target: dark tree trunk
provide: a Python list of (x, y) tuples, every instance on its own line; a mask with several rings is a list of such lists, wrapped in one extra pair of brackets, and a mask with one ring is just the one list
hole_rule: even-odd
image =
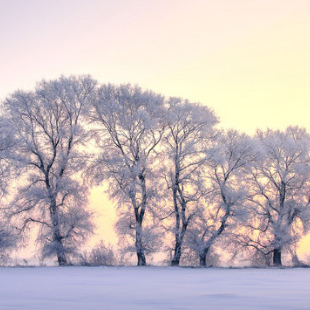
[(181, 232), (175, 234), (175, 242), (174, 255), (171, 262), (171, 266), (179, 266), (180, 261), (182, 254), (182, 248), (185, 232), (186, 232), (187, 224), (182, 222), (182, 225)]
[(276, 266), (282, 266), (281, 255), (281, 249), (274, 249), (273, 252), (273, 265)]
[(63, 266), (67, 265), (67, 261), (64, 251), (59, 251), (59, 253), (57, 253), (57, 258), (59, 266)]
[(180, 258), (178, 257), (174, 257), (171, 262), (171, 266), (179, 266), (180, 260)]
[(182, 196), (182, 192), (180, 190), (179, 192), (181, 197), (182, 203), (181, 209), (180, 211), (178, 206), (177, 199), (177, 191), (176, 186), (173, 190), (173, 194), (175, 214), (175, 242), (174, 255), (172, 260), (171, 263), (172, 266), (179, 266), (180, 261), (182, 254), (182, 250), (184, 238), (187, 229), (188, 223), (188, 222), (185, 215), (186, 209), (186, 203)]
[[(174, 211), (175, 217), (175, 240), (174, 253), (173, 257), (171, 261), (171, 266), (179, 266), (181, 256), (181, 252), (182, 244), (180, 240), (180, 217), (179, 210), (177, 202), (177, 186), (174, 186), (172, 190), (173, 190)], [(176, 179), (175, 181), (177, 184), (178, 180), (178, 174), (176, 174)]]
[(199, 256), (200, 263), (200, 267), (206, 267), (206, 255), (202, 254)]
[[(137, 205), (137, 203), (136, 196), (131, 194), (131, 200), (134, 208), (136, 224), (135, 227), (136, 238), (135, 243), (137, 258), (137, 266), (145, 266), (146, 264), (146, 260), (144, 251), (144, 247), (142, 238), (143, 234), (142, 226), (146, 208), (147, 202), (147, 195), (145, 179), (144, 175), (141, 172), (138, 177), (140, 182), (142, 193), (142, 200), (140, 206)], [(140, 208), (140, 213), (139, 211)]]
[(64, 247), (63, 245), (61, 236), (58, 227), (53, 228), (55, 229), (53, 236), (55, 246), (56, 250), (56, 254), (59, 267), (60, 266), (64, 266), (68, 264), (67, 260)]
[(200, 267), (207, 267), (206, 264), (206, 259), (209, 249), (210, 248), (205, 248), (205, 250), (201, 253), (199, 255)]
[(54, 237), (53, 235), (54, 242), (56, 249), (56, 253), (57, 259), (59, 266), (63, 266), (67, 265), (67, 259), (65, 254), (65, 250), (63, 244), (62, 239), (59, 232), (59, 229), (56, 228), (56, 230), (54, 233)]
[(59, 266), (63, 266), (67, 265), (67, 259), (65, 254), (65, 250), (63, 244), (62, 237), (60, 231), (59, 225), (58, 210), (56, 206), (56, 200), (52, 198), (51, 200), (50, 213), (51, 218), (53, 226), (53, 241), (58, 262)]
[(146, 266), (146, 261), (145, 256), (143, 252), (141, 253), (142, 252), (137, 252), (137, 260), (138, 258), (137, 266)]
[(171, 262), (171, 266), (179, 266), (181, 255), (181, 245), (178, 239), (175, 244), (175, 247), (174, 254), (173, 258)]
[(137, 258), (138, 259), (137, 266), (144, 266), (146, 265), (146, 261), (142, 239), (142, 223), (136, 223), (136, 242), (135, 242)]

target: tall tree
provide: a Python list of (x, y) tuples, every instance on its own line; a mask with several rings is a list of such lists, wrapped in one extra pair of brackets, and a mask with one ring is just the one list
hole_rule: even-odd
[(167, 189), (173, 205), (172, 210), (168, 210), (169, 216), (169, 221), (173, 217), (172, 231), (174, 235), (174, 242), (173, 257), (170, 265), (178, 266), (181, 258), (184, 238), (189, 225), (195, 214), (196, 209), (200, 199), (203, 195), (200, 176), (202, 167), (207, 158), (206, 151), (215, 135), (214, 126), (218, 121), (214, 114), (209, 108), (183, 100), (179, 98), (171, 98), (167, 104), (168, 110), (166, 114), (166, 133), (163, 142), (164, 163), (163, 168), (163, 174), (166, 180), (167, 185)]
[(115, 86), (109, 84), (101, 87), (98, 91), (97, 101), (95, 101), (92, 118), (97, 129), (99, 142), (98, 143), (100, 153), (91, 170), (93, 178), (100, 182), (105, 179), (109, 180), (109, 193), (111, 198), (116, 198), (119, 206), (125, 214), (121, 219), (123, 228), (125, 222), (127, 227), (134, 235), (135, 249), (139, 266), (146, 265), (145, 251), (147, 246), (146, 242), (147, 236), (145, 227), (145, 220), (155, 206), (152, 201), (156, 195), (156, 185), (154, 181), (153, 165), (155, 165), (156, 149), (163, 135), (162, 121), (163, 117), (163, 97), (148, 91), (142, 91), (139, 87), (128, 85)]
[(19, 218), (22, 231), (34, 224), (40, 227), (39, 234), (37, 239), (42, 245), (42, 257), (56, 256), (59, 264), (65, 266), (68, 262), (68, 255), (74, 252), (77, 245), (88, 236), (92, 229), (90, 212), (86, 210), (87, 200), (87, 188), (83, 183), (79, 175), (85, 165), (86, 158), (83, 153), (83, 145), (87, 140), (87, 133), (84, 128), (84, 117), (88, 111), (95, 82), (87, 76), (64, 78), (52, 81), (43, 81), (38, 83), (34, 92), (17, 91), (5, 100), (4, 104), (7, 110), (9, 125), (18, 142), (14, 147), (15, 156), (18, 160), (21, 171), (21, 176), (17, 192), (12, 203), (11, 213)]
[(251, 138), (234, 130), (230, 130), (219, 134), (216, 140), (213, 141), (213, 147), (208, 150), (208, 158), (205, 162), (204, 169), (205, 174), (203, 179), (206, 187), (206, 205), (200, 208), (200, 215), (195, 222), (189, 233), (187, 240), (188, 246), (194, 250), (199, 256), (200, 266), (205, 267), (207, 261), (206, 259), (211, 247), (227, 230), (232, 233), (234, 228), (246, 219), (247, 212), (245, 212), (244, 203), (248, 193), (245, 179), (246, 171), (255, 159), (257, 155), (256, 149)]
[(251, 172), (251, 182), (252, 196), (251, 200), (253, 213), (252, 220), (248, 227), (252, 229), (244, 237), (244, 244), (262, 253), (266, 256), (272, 253), (272, 262), (274, 266), (282, 266), (282, 256), (283, 250), (288, 249), (299, 241), (303, 233), (309, 230), (310, 210), (310, 157), (309, 153), (310, 149), (310, 136), (305, 130), (297, 127), (289, 127), (283, 132), (270, 130), (264, 131), (258, 131), (256, 137), (261, 149), (261, 154)]

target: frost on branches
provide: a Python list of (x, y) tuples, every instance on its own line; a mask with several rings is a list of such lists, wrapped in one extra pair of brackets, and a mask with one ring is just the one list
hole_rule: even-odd
[[(9, 250), (16, 247), (18, 232), (36, 228), (38, 243), (41, 247), (43, 258), (56, 257), (59, 265), (66, 265), (77, 252), (77, 248), (93, 231), (91, 214), (87, 208), (88, 180), (95, 184), (108, 185), (108, 196), (116, 202), (118, 217), (116, 228), (122, 244), (122, 252), (136, 255), (139, 267), (145, 265), (149, 255), (160, 251), (170, 253), (169, 264), (176, 266), (185, 262), (206, 266), (211, 258), (216, 266), (222, 251), (231, 251), (232, 258), (259, 259), (260, 264), (282, 265), (283, 253), (292, 253), (294, 261), (298, 261), (295, 251), (298, 241), (309, 231), (310, 215), (310, 137), (306, 131), (297, 127), (290, 127), (283, 131), (258, 131), (254, 138), (233, 130), (220, 130), (216, 128), (218, 119), (208, 107), (179, 98), (167, 98), (131, 85), (99, 85), (87, 75), (40, 82), (33, 92), (17, 91), (4, 101), (0, 123), (0, 183), (1, 203), (0, 226), (0, 256), (5, 257)], [(84, 260), (91, 259), (94, 265), (104, 261), (107, 250), (100, 246), (91, 257), (85, 254)]]
[(148, 91), (143, 91), (138, 87), (133, 87), (129, 85), (114, 86), (109, 84), (98, 88), (97, 99), (94, 104), (94, 110), (92, 116), (93, 123), (97, 128), (98, 145), (100, 154), (93, 164), (92, 177), (99, 182), (105, 179), (109, 181), (109, 197), (117, 199), (121, 215), (117, 226), (119, 232), (133, 240), (139, 266), (146, 264), (145, 252), (148, 248), (154, 250), (154, 241), (151, 248), (147, 241), (153, 240), (150, 236), (150, 230), (152, 211), (156, 206), (154, 202), (157, 196), (155, 178), (152, 167), (156, 164), (156, 150), (163, 134), (163, 97)]
[(230, 243), (232, 241), (234, 230), (238, 230), (242, 224), (246, 220), (247, 214), (244, 205), (248, 190), (245, 179), (245, 173), (255, 158), (257, 154), (255, 146), (251, 138), (244, 134), (240, 134), (236, 131), (232, 130), (225, 131), (218, 134), (217, 138), (213, 140), (212, 146), (207, 152), (208, 156), (203, 168), (204, 173), (203, 178), (205, 189), (205, 202), (203, 206), (200, 206), (200, 212), (189, 232), (187, 240), (187, 245), (199, 255), (200, 266), (206, 266), (207, 256), (214, 245), (224, 234)]
[(249, 185), (251, 189), (251, 208), (252, 212), (251, 221), (248, 227), (248, 233), (241, 242), (248, 247), (252, 248), (265, 257), (271, 256), (273, 265), (277, 266), (282, 265), (282, 254), (284, 250), (289, 251), (293, 248), (300, 239), (303, 234), (309, 230), (309, 226), (310, 214), (309, 210), (310, 178), (310, 137), (306, 131), (297, 127), (288, 127), (285, 132), (269, 130), (264, 132), (258, 131), (256, 138), (260, 148), (260, 155), (251, 171), (251, 176)]
[(37, 241), (42, 245), (42, 257), (57, 257), (58, 265), (66, 265), (68, 261), (68, 255), (74, 253), (77, 247), (92, 232), (91, 215), (86, 209), (87, 197), (87, 190), (78, 174), (84, 168), (86, 158), (83, 152), (83, 146), (88, 140), (84, 119), (89, 107), (90, 95), (96, 83), (87, 76), (83, 77), (62, 78), (52, 81), (43, 81), (38, 84), (34, 92), (27, 92), (17, 91), (5, 100), (4, 104), (8, 112), (8, 119), (10, 128), (19, 142), (13, 145), (21, 175), (17, 183), (18, 190), (12, 202), (11, 213), (19, 219), (20, 229), (25, 230), (33, 225), (38, 225), (39, 229)]
[(183, 100), (179, 98), (170, 98), (167, 103), (166, 124), (166, 130), (162, 145), (163, 158), (162, 165), (162, 175), (166, 182), (167, 193), (165, 197), (170, 197), (168, 204), (171, 208), (167, 209), (167, 216), (164, 218), (169, 220), (170, 230), (174, 234), (173, 256), (171, 262), (171, 266), (178, 266), (182, 255), (182, 249), (185, 236), (188, 228), (194, 218), (197, 211), (197, 207), (203, 195), (201, 173), (207, 157), (206, 152), (211, 142), (215, 135), (214, 125), (217, 123), (217, 119), (212, 111), (206, 107)]
[(5, 204), (5, 199), (10, 182), (16, 176), (12, 167), (13, 154), (13, 149), (17, 142), (14, 137), (10, 128), (9, 124), (4, 116), (1, 116), (0, 119), (0, 199), (1, 203), (0, 212), (0, 260), (5, 262), (8, 258), (9, 252), (16, 247), (17, 242), (19, 238), (18, 234), (8, 214), (8, 208)]

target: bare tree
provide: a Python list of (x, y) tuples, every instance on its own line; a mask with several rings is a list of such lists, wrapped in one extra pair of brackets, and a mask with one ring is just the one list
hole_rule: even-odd
[(147, 247), (146, 223), (145, 218), (148, 216), (152, 217), (152, 210), (157, 207), (154, 201), (157, 194), (154, 179), (153, 167), (156, 161), (156, 149), (162, 137), (163, 131), (162, 121), (163, 115), (163, 97), (148, 91), (143, 91), (138, 87), (133, 87), (129, 85), (114, 86), (109, 84), (101, 87), (98, 91), (98, 96), (94, 106), (92, 117), (98, 133), (98, 145), (100, 153), (91, 170), (93, 179), (99, 182), (105, 179), (109, 181), (109, 193), (111, 198), (117, 199), (119, 207), (125, 215), (120, 216), (119, 231), (133, 237), (139, 267), (146, 264), (145, 251)]
[(20, 229), (24, 230), (36, 223), (40, 228), (37, 240), (42, 246), (42, 258), (56, 255), (59, 265), (66, 265), (68, 261), (67, 255), (73, 253), (77, 245), (88, 236), (92, 230), (91, 215), (86, 209), (87, 201), (86, 197), (87, 189), (83, 184), (79, 175), (85, 165), (86, 158), (82, 148), (87, 139), (87, 133), (84, 128), (84, 117), (88, 111), (91, 97), (95, 84), (89, 76), (62, 78), (52, 81), (43, 81), (38, 84), (34, 92), (17, 91), (4, 101), (8, 114), (9, 127), (19, 141), (13, 148), (21, 170), (21, 176), (18, 182), (18, 190), (12, 202), (11, 213), (19, 218), (21, 224)]
[(186, 244), (198, 253), (201, 267), (206, 266), (206, 259), (211, 247), (228, 229), (230, 234), (236, 226), (239, 227), (240, 222), (246, 219), (247, 213), (244, 207), (244, 202), (247, 196), (248, 192), (245, 179), (245, 171), (254, 160), (257, 155), (253, 141), (246, 134), (241, 134), (234, 130), (229, 130), (226, 132), (222, 132), (214, 142), (212, 147), (208, 152), (208, 157), (204, 167), (205, 174), (204, 179), (205, 185), (209, 190), (206, 196), (206, 205), (200, 209), (200, 216), (196, 218), (195, 225), (190, 229)]
[(267, 256), (272, 253), (272, 262), (274, 266), (282, 266), (282, 254), (285, 249), (290, 250), (289, 248), (295, 245), (300, 239), (304, 232), (307, 232), (309, 228), (310, 212), (309, 206), (310, 192), (309, 182), (310, 170), (310, 158), (309, 154), (310, 146), (310, 137), (305, 130), (297, 127), (289, 127), (283, 132), (270, 130), (264, 131), (258, 131), (256, 136), (257, 142), (261, 148), (261, 154), (251, 172), (251, 183), (248, 184), (251, 188), (252, 193), (251, 198), (252, 215), (248, 233), (243, 238), (244, 244)]
[(215, 135), (213, 126), (217, 123), (217, 119), (214, 114), (209, 108), (183, 100), (179, 98), (172, 98), (167, 102), (168, 110), (165, 117), (167, 123), (165, 136), (163, 140), (163, 149), (164, 161), (163, 170), (162, 174), (166, 180), (167, 188), (173, 204), (172, 210), (168, 210), (168, 214), (167, 218), (171, 221), (171, 215), (173, 218), (173, 225), (171, 229), (174, 235), (174, 244), (173, 255), (171, 265), (178, 266), (181, 258), (183, 242), (188, 226), (193, 218), (196, 209), (203, 192), (201, 185), (202, 184), (200, 176), (202, 167), (207, 157), (206, 151)]

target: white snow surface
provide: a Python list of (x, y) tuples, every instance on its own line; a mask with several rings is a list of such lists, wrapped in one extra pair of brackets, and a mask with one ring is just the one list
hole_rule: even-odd
[(0, 309), (47, 310), (93, 310), (106, 310), (115, 309), (120, 310), (141, 309), (185, 309), (206, 309), (210, 310), (217, 309), (282, 309), (310, 309), (310, 269), (209, 269), (162, 267), (36, 267), (32, 268), (0, 268)]

